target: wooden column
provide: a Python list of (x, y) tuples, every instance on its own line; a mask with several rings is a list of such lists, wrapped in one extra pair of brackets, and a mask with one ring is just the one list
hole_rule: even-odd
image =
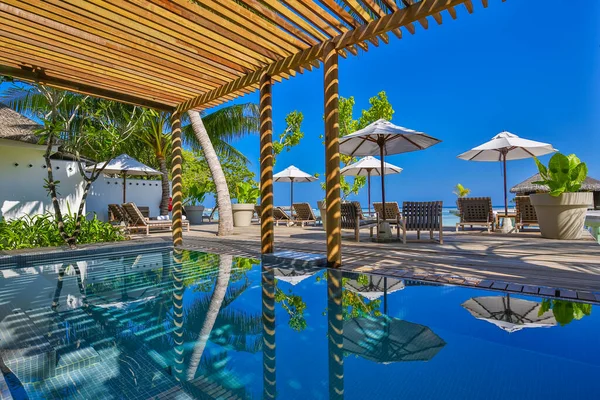
[(174, 112), (171, 117), (172, 131), (171, 137), (172, 143), (172, 228), (173, 246), (181, 246), (183, 243), (182, 232), (183, 234), (182, 223), (182, 157), (181, 122), (181, 114), (177, 112)]
[(273, 154), (272, 131), (272, 100), (271, 93), (272, 83), (270, 75), (265, 74), (261, 76), (260, 87), (260, 100), (259, 104), (260, 110), (260, 172), (261, 206), (261, 250), (262, 254), (273, 253), (274, 249), (273, 212)]
[(328, 267), (337, 268), (341, 266), (341, 218), (340, 176), (339, 135), (338, 108), (338, 56), (334, 44), (328, 44), (324, 50), (324, 79), (325, 123), (326, 178), (326, 211), (327, 255)]

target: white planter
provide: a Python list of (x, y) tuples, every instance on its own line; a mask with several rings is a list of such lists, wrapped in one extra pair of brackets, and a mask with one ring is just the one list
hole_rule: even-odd
[(326, 207), (324, 202), (319, 201), (318, 204), (319, 209), (321, 218), (322, 224), (323, 229), (326, 230)]
[(199, 206), (185, 206), (186, 216), (191, 225), (201, 224), (203, 221), (203, 214), (205, 207), (201, 205)]
[(587, 210), (593, 203), (593, 193), (589, 192), (580, 192), (576, 193), (564, 193), (556, 198), (547, 194), (534, 194), (530, 195), (531, 203), (535, 208), (542, 236), (546, 238), (555, 239), (579, 239), (583, 230)]
[(252, 218), (254, 213), (254, 209), (255, 205), (253, 204), (232, 204), (232, 208), (233, 218), (234, 227), (246, 227), (251, 225)]

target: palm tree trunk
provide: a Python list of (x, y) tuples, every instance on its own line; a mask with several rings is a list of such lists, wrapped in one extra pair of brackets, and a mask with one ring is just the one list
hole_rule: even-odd
[(229, 255), (220, 255), (220, 261), (219, 270), (215, 286), (205, 318), (188, 366), (187, 377), (188, 381), (193, 379), (198, 368), (203, 353), (220, 310), (227, 291), (233, 260), (233, 256)]
[(159, 155), (158, 159), (160, 172), (162, 173), (161, 179), (162, 187), (162, 194), (160, 206), (160, 215), (168, 215), (169, 209), (168, 211), (168, 206), (170, 194), (169, 179), (167, 165), (165, 157)]
[(231, 202), (228, 186), (223, 171), (216, 153), (206, 130), (200, 114), (195, 111), (188, 111), (192, 127), (201, 147), (211, 173), (216, 189), (217, 203), (219, 207), (219, 219), (218, 236), (225, 236), (233, 233), (233, 220)]

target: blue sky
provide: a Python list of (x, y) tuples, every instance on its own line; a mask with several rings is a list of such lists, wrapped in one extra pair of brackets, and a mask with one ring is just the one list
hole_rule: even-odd
[[(495, 205), (503, 204), (501, 163), (462, 162), (457, 155), (488, 140), (504, 129), (526, 138), (551, 143), (563, 153), (574, 153), (587, 162), (591, 176), (600, 179), (600, 81), (600, 2), (579, 0), (566, 7), (564, 1), (552, 0), (508, 1), (492, 0), (487, 10), (482, 8), (480, 2), (474, 2), (475, 12), (470, 16), (462, 6), (457, 7), (459, 18), (453, 21), (445, 12), (443, 26), (431, 22), (426, 32), (418, 24), (416, 35), (405, 34), (401, 41), (390, 35), (391, 43), (347, 59), (340, 58), (340, 96), (355, 96), (355, 117), (368, 105), (368, 99), (384, 89), (396, 112), (391, 122), (430, 134), (444, 141), (426, 151), (391, 156), (386, 160), (403, 168), (403, 173), (386, 178), (386, 199), (400, 202), (410, 200), (443, 200), (446, 205), (454, 205), (453, 186), (459, 182), (472, 189), (472, 196), (491, 196)], [(304, 113), (304, 140), (290, 152), (278, 156), (275, 173), (292, 164), (309, 173), (324, 173), (324, 148), (319, 137), (323, 132), (323, 69), (319, 69), (273, 86), (274, 131), (277, 135), (285, 128), (284, 116), (295, 109)], [(509, 161), (507, 174), (510, 187), (537, 172), (533, 160)], [(296, 185), (295, 200), (315, 203), (325, 195), (318, 183)], [(236, 144), (252, 161), (251, 170), (258, 172), (259, 143), (257, 135), (240, 140)], [(275, 183), (275, 204), (289, 205), (289, 183)], [(380, 199), (380, 179), (373, 178), (373, 201)], [(366, 206), (367, 193), (365, 187), (357, 197)], [(238, 101), (258, 101), (258, 94), (246, 96)]]

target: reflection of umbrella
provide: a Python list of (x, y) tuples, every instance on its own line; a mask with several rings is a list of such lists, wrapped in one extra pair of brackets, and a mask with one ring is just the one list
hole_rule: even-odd
[(387, 294), (404, 289), (404, 281), (398, 279), (388, 278), (382, 276), (364, 275), (369, 282), (360, 282), (360, 278), (347, 280), (344, 286), (345, 288), (361, 295), (371, 301), (377, 299), (385, 294)]
[[(367, 176), (368, 190), (368, 206), (369, 216), (371, 213), (371, 175), (380, 176), (382, 169), (381, 162), (373, 156), (367, 156), (354, 163), (343, 168), (340, 172), (342, 176)], [(401, 172), (402, 168), (393, 165), (388, 163), (384, 163), (383, 172), (384, 175), (396, 174)]]
[(275, 267), (273, 268), (275, 279), (289, 283), (292, 285), (296, 285), (305, 279), (311, 276), (322, 269), (321, 267), (315, 268), (305, 268), (283, 267)]
[[(127, 175), (149, 176), (152, 175), (162, 175), (162, 173), (140, 162), (126, 154), (121, 154), (121, 155), (108, 162), (102, 173), (111, 174), (123, 174), (123, 203), (126, 203), (126, 179)], [(106, 162), (102, 162), (86, 168), (88, 171), (97, 170), (105, 166)]]
[[(397, 154), (421, 150), (425, 149), (440, 142), (439, 140), (417, 131), (395, 125), (388, 121), (381, 119), (372, 123), (366, 127), (356, 132), (343, 137), (339, 142), (339, 149), (340, 153), (352, 156), (365, 156), (380, 155), (380, 167), (384, 172), (382, 176), (382, 201), (384, 211), (385, 209), (385, 164), (384, 159), (385, 155)], [(385, 220), (385, 212), (383, 217)]]
[(551, 310), (544, 312), (540, 317), (539, 312), (541, 304), (536, 302), (522, 299), (511, 299), (507, 293), (506, 297), (502, 296), (479, 297), (471, 298), (461, 305), (471, 313), (475, 318), (487, 321), (510, 333), (518, 331), (524, 328), (550, 327), (556, 325), (556, 320)]
[(506, 131), (504, 131), (495, 136), (491, 140), (464, 153), (459, 155), (458, 158), (469, 161), (503, 162), (504, 180), (505, 214), (508, 215), (507, 181), (506, 176), (506, 161), (536, 157), (551, 153), (557, 151), (550, 144), (519, 138), (518, 136)]
[(384, 316), (382, 317), (362, 317), (349, 320), (344, 323), (343, 332), (343, 350), (358, 355), (366, 359), (380, 363), (415, 361), (428, 361), (436, 355), (446, 343), (426, 326)]
[(292, 165), (277, 174), (273, 175), (273, 182), (291, 182), (290, 191), (290, 212), (293, 212), (293, 188), (294, 182), (312, 182), (318, 180), (315, 177), (298, 169), (298, 168)]

